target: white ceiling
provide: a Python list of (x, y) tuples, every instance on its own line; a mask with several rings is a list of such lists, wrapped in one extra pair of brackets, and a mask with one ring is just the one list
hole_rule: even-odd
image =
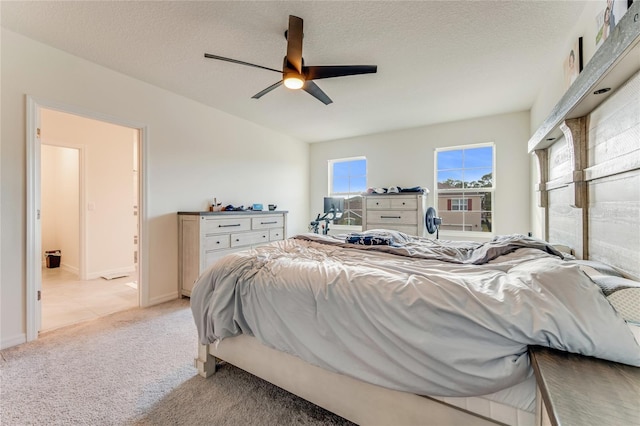
[[(1, 1), (1, 26), (117, 71), (305, 141), (313, 142), (529, 109), (549, 72), (556, 72), (560, 65), (551, 59), (562, 57), (568, 43), (567, 35), (586, 4), (581, 1), (243, 1), (80, 1)], [(275, 72), (203, 58), (205, 52), (279, 69), (287, 49), (284, 34), (290, 13), (304, 19), (303, 56), (307, 65), (377, 64), (379, 73), (316, 81), (335, 103), (326, 106), (303, 91), (293, 91), (280, 87), (256, 101), (250, 97), (282, 78)]]

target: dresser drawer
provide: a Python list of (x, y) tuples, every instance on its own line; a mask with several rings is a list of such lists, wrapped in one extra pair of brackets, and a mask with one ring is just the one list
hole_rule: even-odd
[(221, 250), (213, 250), (204, 252), (204, 254), (200, 271), (204, 272), (207, 268), (220, 259), (234, 252), (237, 252), (243, 250), (240, 248), (238, 249), (230, 249), (219, 251)]
[(251, 218), (234, 217), (236, 218), (205, 218), (202, 229), (204, 234), (227, 233), (250, 230), (251, 228)]
[(283, 216), (279, 215), (280, 216), (266, 216), (256, 217), (252, 218), (252, 229), (258, 229), (279, 228), (283, 228)]
[(270, 241), (274, 241), (283, 240), (284, 238), (284, 229), (282, 228), (279, 228), (275, 229), (270, 229), (269, 234), (269, 239)]
[(269, 242), (269, 231), (268, 231), (254, 232), (241, 233), (235, 234), (231, 234), (231, 247), (235, 247), (251, 245)]
[(417, 215), (415, 211), (399, 211), (387, 210), (385, 211), (368, 211), (367, 214), (366, 220), (368, 224), (388, 224), (411, 225), (417, 225)]
[(391, 204), (390, 207), (392, 209), (405, 209), (416, 210), (418, 206), (417, 199), (415, 198), (393, 198), (391, 196), (389, 200)]
[(367, 209), (387, 209), (391, 208), (391, 201), (389, 197), (383, 197), (379, 198), (373, 197), (367, 197), (366, 200), (366, 205)]
[(230, 247), (230, 238), (229, 234), (206, 234), (202, 240), (203, 244), (203, 249), (206, 251), (210, 250), (223, 249)]

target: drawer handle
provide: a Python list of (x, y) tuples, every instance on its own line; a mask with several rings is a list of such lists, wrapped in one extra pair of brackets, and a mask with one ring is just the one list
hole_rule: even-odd
[(259, 223), (262, 225), (271, 224), (275, 224), (279, 222), (276, 221), (271, 221), (267, 222), (263, 222)]
[(406, 203), (404, 202), (402, 202), (402, 205), (406, 205)]
[(220, 241), (216, 241), (216, 244), (220, 244)]
[(240, 224), (231, 224), (229, 225), (218, 225), (219, 228), (230, 227), (237, 227), (242, 225)]
[(401, 216), (381, 216), (382, 219), (401, 219)]
[(237, 238), (235, 241), (238, 242), (241, 240)]
[(263, 235), (263, 238), (267, 238), (267, 236), (265, 235)]

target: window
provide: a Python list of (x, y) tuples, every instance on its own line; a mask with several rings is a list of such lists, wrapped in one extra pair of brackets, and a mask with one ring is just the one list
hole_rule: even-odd
[(495, 176), (494, 165), (495, 151), (493, 143), (450, 148), (437, 149), (435, 159), (436, 180), (437, 184), (436, 193), (438, 215), (442, 218), (441, 230), (469, 232), (493, 232), (493, 202), (495, 186)]
[(472, 209), (470, 207), (471, 199), (467, 198), (462, 198), (460, 199), (451, 199), (448, 203), (448, 210), (459, 211), (467, 211)]
[(345, 202), (344, 211), (341, 218), (334, 220), (334, 225), (362, 226), (362, 199), (361, 194), (367, 190), (367, 165), (366, 158), (362, 157), (356, 158), (338, 159), (329, 161), (329, 196), (345, 198)]

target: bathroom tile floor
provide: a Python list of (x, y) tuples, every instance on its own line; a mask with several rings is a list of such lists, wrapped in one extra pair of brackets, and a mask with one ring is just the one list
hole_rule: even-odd
[(76, 323), (98, 318), (112, 313), (136, 307), (138, 306), (137, 274), (133, 272), (130, 276), (108, 280), (100, 278), (85, 281), (79, 280), (77, 275), (61, 268), (42, 268), (42, 320), (41, 333)]

